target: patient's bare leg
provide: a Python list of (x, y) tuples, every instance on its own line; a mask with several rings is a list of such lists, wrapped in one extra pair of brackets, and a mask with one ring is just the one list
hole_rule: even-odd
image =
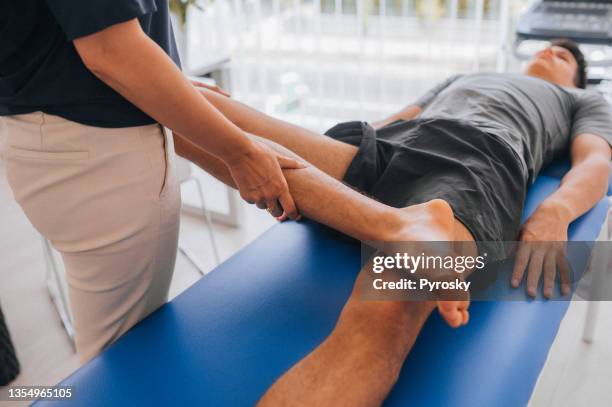
[[(276, 119), (229, 98), (207, 89), (201, 89), (201, 94), (227, 117), (246, 132), (254, 134), (273, 142), (276, 147), (282, 146), (308, 161), (328, 175), (338, 180), (343, 178), (349, 165), (357, 152), (357, 147), (315, 133), (295, 125)], [(303, 202), (300, 206), (303, 213), (321, 222), (336, 228), (340, 229), (336, 218), (340, 217), (348, 222), (357, 229), (363, 232), (366, 225), (372, 226), (370, 222), (359, 222), (360, 216), (367, 216), (367, 209), (372, 200), (364, 200), (364, 207), (359, 206), (353, 216), (344, 217), (343, 208), (334, 201), (328, 206), (323, 206), (327, 198), (334, 200), (333, 195), (335, 182), (330, 185), (331, 196), (319, 188), (312, 188), (315, 184), (307, 185), (303, 189), (296, 181), (293, 189), (297, 190), (301, 188), (303, 194), (302, 200), (310, 199), (317, 205), (313, 210), (320, 211), (319, 215), (328, 215), (329, 210), (333, 212), (333, 220), (319, 219), (308, 214), (307, 202)], [(418, 115), (420, 111), (419, 106), (410, 106), (382, 121), (380, 123), (396, 120), (401, 118), (406, 120)], [(453, 231), (456, 240), (473, 240), (472, 236), (462, 223), (454, 219), (453, 224)], [(204, 160), (208, 166), (217, 166), (218, 173), (226, 170), (220, 161), (215, 164), (209, 159)], [(392, 231), (388, 234), (388, 241), (397, 238), (397, 234)], [(376, 230), (372, 233), (379, 237), (386, 234), (381, 230)], [(344, 231), (361, 240), (372, 240), (360, 236)], [(387, 223), (374, 221), (383, 230)], [(320, 176), (316, 179), (321, 182), (330, 182)], [(311, 194), (310, 189), (315, 189), (317, 193)], [(428, 240), (424, 234), (421, 240)], [(386, 212), (390, 208), (386, 207), (382, 212)], [(450, 211), (437, 211), (445, 214)], [(231, 178), (226, 181), (231, 183)], [(356, 199), (358, 195), (353, 194)]]
[(260, 407), (277, 406), (340, 406), (355, 407), (378, 406), (382, 403), (397, 380), (400, 370), (424, 323), (435, 307), (435, 302), (426, 301), (388, 302), (361, 301), (358, 291), (361, 279), (365, 277), (365, 268), (361, 273), (332, 333), (313, 351), (294, 366), (270, 387), (258, 404)]
[[(453, 215), (452, 210), (446, 202), (440, 199), (400, 209), (394, 208), (371, 199), (350, 188), (311, 165), (303, 169), (295, 170), (288, 170), (284, 172), (292, 195), (301, 214), (334, 228), (361, 241), (395, 242), (410, 241), (473, 241), (471, 234)], [(204, 151), (180, 135), (175, 135), (176, 151), (228, 185), (235, 186), (230, 174), (224, 163)], [(458, 310), (465, 307), (465, 303), (453, 302), (440, 302), (440, 310), (444, 318), (453, 326), (459, 326), (464, 314)], [(297, 155), (276, 143), (253, 136), (286, 156), (301, 159)]]
[(230, 120), (244, 131), (264, 138), (274, 142), (292, 151), (327, 174), (336, 179), (342, 179), (349, 165), (357, 152), (357, 147), (313, 132), (306, 129), (281, 120), (276, 119), (239, 102), (207, 89), (201, 88), (200, 93)]
[[(361, 241), (430, 241), (439, 240), (446, 241), (455, 240), (454, 235), (456, 227), (451, 208), (445, 201), (437, 200), (400, 209), (394, 208), (369, 198), (352, 189), (313, 166), (310, 165), (303, 169), (284, 171), (289, 188), (301, 214), (340, 231)], [(175, 146), (178, 154), (197, 164), (211, 174), (230, 186), (235, 187), (227, 167), (219, 160), (180, 135), (175, 135)], [(300, 159), (296, 154), (271, 141), (252, 136), (258, 140), (269, 145), (284, 155)]]

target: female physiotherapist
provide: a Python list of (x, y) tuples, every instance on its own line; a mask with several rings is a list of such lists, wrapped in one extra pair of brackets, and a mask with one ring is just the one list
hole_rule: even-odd
[(277, 214), (298, 215), (280, 168), (298, 168), (295, 161), (280, 156), (249, 138), (208, 103), (181, 73), (168, 12), (168, 0), (0, 0), (0, 117), (8, 134), (6, 152), (8, 181), (18, 202), (33, 225), (62, 254), (66, 269), (75, 328), (77, 349), (81, 362), (90, 359), (148, 314), (166, 301), (176, 255), (180, 204), (179, 188), (172, 171), (173, 143), (161, 125), (177, 132), (225, 162), (245, 199)]

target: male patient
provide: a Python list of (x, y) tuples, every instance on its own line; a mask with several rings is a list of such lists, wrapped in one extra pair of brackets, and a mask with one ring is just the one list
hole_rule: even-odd
[[(537, 54), (530, 62), (523, 74), (476, 74), (452, 76), (409, 107), (378, 123), (349, 122), (337, 125), (322, 136), (269, 117), (217, 93), (202, 88), (201, 93), (234, 123), (282, 155), (302, 158), (306, 163), (305, 168), (284, 171), (291, 192), (301, 213), (362, 241), (513, 241), (567, 241), (568, 224), (594, 206), (607, 190), (612, 140), (612, 120), (609, 107), (601, 95), (583, 90), (586, 84), (585, 61), (576, 44), (561, 39)], [(332, 332), (321, 344), (274, 383), (260, 401), (261, 405), (321, 406), (326, 405), (368, 406), (381, 404), (398, 377), (399, 371), (421, 328), (436, 305), (433, 301), (360, 301), (357, 283)], [(570, 156), (572, 165), (557, 191), (547, 198), (520, 230), (520, 220), (527, 188), (542, 168), (556, 158)], [(511, 283), (517, 287), (527, 269), (527, 291), (534, 296), (543, 272), (543, 293), (549, 298), (553, 292), (556, 266), (546, 254), (538, 251), (519, 254)], [(176, 151), (230, 185), (234, 184), (225, 165), (179, 135), (175, 135)], [(441, 314), (453, 328), (468, 323), (467, 301), (445, 301), (436, 303)], [(275, 216), (282, 216), (282, 207), (267, 208)], [(569, 283), (561, 277), (561, 292), (568, 293)]]

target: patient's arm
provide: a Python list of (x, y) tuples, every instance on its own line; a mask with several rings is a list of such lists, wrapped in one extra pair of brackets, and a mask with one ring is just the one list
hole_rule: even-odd
[(597, 136), (590, 134), (583, 134), (576, 137), (571, 146), (571, 170), (563, 177), (559, 189), (543, 202), (538, 210), (545, 211), (548, 206), (550, 212), (555, 212), (559, 221), (569, 224), (592, 208), (606, 193), (608, 186), (608, 180), (610, 169), (611, 149), (607, 141)]
[[(523, 226), (520, 239), (525, 242), (566, 242), (569, 224), (592, 208), (607, 192), (611, 157), (612, 153), (609, 145), (603, 138), (590, 134), (581, 134), (575, 138), (571, 146), (571, 158), (572, 166), (570, 170), (562, 179), (559, 189), (544, 200)], [(527, 293), (535, 297), (539, 278), (544, 268), (544, 295), (550, 299), (552, 295), (556, 271), (555, 262), (559, 259), (554, 259), (542, 251), (534, 250), (534, 244), (520, 246), (526, 248), (518, 252), (511, 284), (517, 288), (527, 267), (529, 271), (527, 279)], [(569, 282), (566, 274), (562, 274), (562, 293), (567, 294), (569, 290)]]

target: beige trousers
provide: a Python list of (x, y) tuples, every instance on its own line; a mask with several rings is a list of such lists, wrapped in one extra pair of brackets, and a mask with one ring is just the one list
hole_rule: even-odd
[(18, 202), (33, 225), (61, 254), (65, 265), (78, 354), (82, 362), (89, 360), (114, 341), (140, 320), (166, 302), (176, 256), (178, 238), (180, 201), (179, 186), (173, 174), (173, 139), (158, 125), (111, 129), (87, 126), (39, 112), (2, 118), (7, 136), (5, 151), (8, 181)]

